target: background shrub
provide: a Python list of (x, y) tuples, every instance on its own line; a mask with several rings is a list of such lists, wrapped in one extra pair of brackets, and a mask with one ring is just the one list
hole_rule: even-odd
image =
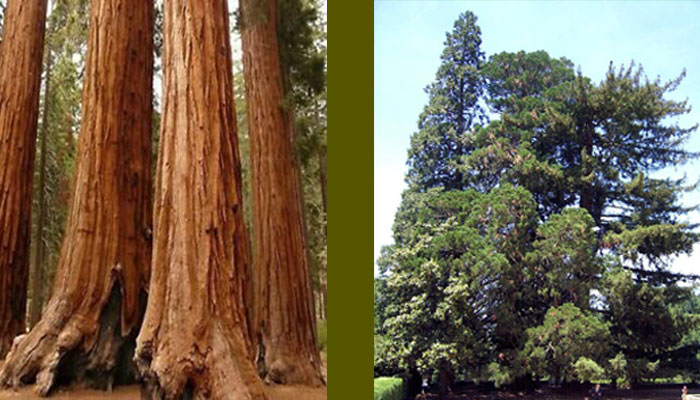
[(382, 377), (374, 379), (374, 400), (402, 400), (404, 397), (404, 384), (402, 378), (392, 377)]
[(317, 327), (317, 341), (318, 347), (320, 351), (327, 351), (327, 320), (323, 320), (318, 322)]

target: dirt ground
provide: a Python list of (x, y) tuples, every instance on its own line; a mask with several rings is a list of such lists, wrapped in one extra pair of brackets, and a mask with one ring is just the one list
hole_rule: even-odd
[[(454, 393), (450, 396), (450, 400), (512, 400), (519, 399), (532, 400), (536, 399), (541, 400), (583, 400), (587, 394), (585, 391), (573, 391), (560, 393), (556, 393), (546, 390), (538, 390), (533, 393), (514, 393), (494, 391), (486, 393), (481, 393), (474, 391), (466, 391), (463, 393)], [(610, 400), (676, 400), (680, 399), (681, 389), (681, 385), (670, 385), (663, 386), (630, 390), (604, 391), (603, 399)], [(437, 400), (437, 394), (429, 394), (424, 397), (419, 395), (414, 399), (423, 400)], [(689, 394), (700, 394), (700, 388), (689, 388)]]
[[(52, 400), (140, 400), (140, 393), (139, 386), (132, 386), (116, 387), (112, 393), (108, 393), (96, 390), (69, 388), (59, 389), (48, 398)], [(313, 388), (301, 386), (268, 386), (267, 391), (271, 400), (327, 400), (327, 395), (326, 388)], [(33, 393), (32, 388), (24, 388), (16, 392), (10, 390), (0, 391), (0, 400), (27, 400), (42, 399)]]
[[(103, 391), (80, 388), (60, 388), (53, 392), (48, 399), (53, 400), (140, 400), (140, 391), (137, 385), (115, 387), (112, 393), (108, 393)], [(315, 388), (303, 386), (283, 386), (268, 386), (266, 387), (270, 400), (327, 400), (327, 387)], [(17, 391), (9, 390), (0, 390), (0, 400), (30, 400), (43, 399), (35, 394), (30, 386)], [(327, 381), (327, 356), (325, 352), (321, 354), (322, 362), (322, 372)]]

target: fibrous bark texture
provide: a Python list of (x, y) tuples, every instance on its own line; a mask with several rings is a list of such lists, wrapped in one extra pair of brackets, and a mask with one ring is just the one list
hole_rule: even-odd
[(316, 346), (313, 301), (304, 229), (299, 170), (294, 154), (292, 123), (284, 105), (284, 92), (277, 37), (278, 0), (242, 0), (240, 4), (242, 16), (243, 57), (248, 117), (251, 145), (252, 187), (254, 199), (255, 261), (254, 267), (256, 291), (253, 326), (259, 348), (259, 365), (263, 365), (263, 374), (267, 380), (278, 383), (317, 385), (323, 384), (319, 353)]
[(164, 110), (161, 128), (156, 184), (154, 230), (154, 249), (148, 307), (143, 325), (137, 341), (136, 360), (143, 379), (142, 394), (144, 398), (264, 399), (263, 385), (255, 370), (245, 314), (245, 287), (248, 258), (246, 231), (243, 216), (240, 162), (238, 158), (227, 4), (226, 0), (165, 0), (164, 5)]
[(140, 0), (93, 0), (91, 9), (86, 78), (84, 83), (82, 120), (73, 193), (66, 232), (59, 259), (53, 293), (40, 321), (26, 336), (15, 342), (0, 373), (0, 385), (16, 386), (37, 380), (36, 392), (45, 396), (58, 380), (82, 380), (108, 387), (121, 372), (120, 364), (125, 358), (122, 354), (134, 340), (143, 312), (143, 290), (147, 284), (150, 261), (149, 235), (151, 219), (151, 137), (153, 53), (152, 46), (153, 4)]
[(47, 0), (10, 0), (7, 5), (0, 63), (0, 300), (0, 359), (6, 355), (15, 336), (24, 331), (29, 253), (31, 200), (32, 196), (32, 180), (37, 126), (40, 84)]

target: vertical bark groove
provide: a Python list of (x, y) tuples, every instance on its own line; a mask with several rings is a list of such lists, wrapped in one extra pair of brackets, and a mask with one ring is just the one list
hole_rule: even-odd
[[(0, 386), (16, 386), (36, 380), (36, 392), (45, 396), (56, 382), (57, 377), (66, 376), (66, 370), (79, 368), (81, 377), (103, 386), (105, 378), (114, 375), (120, 353), (129, 335), (138, 328), (142, 316), (141, 293), (147, 284), (150, 259), (150, 246), (146, 234), (151, 222), (151, 154), (152, 86), (153, 64), (152, 53), (153, 5), (149, 2), (138, 0), (93, 0), (91, 8), (86, 77), (83, 94), (83, 114), (73, 192), (65, 237), (62, 245), (52, 296), (38, 324), (23, 338), (15, 342), (0, 373)], [(114, 290), (118, 290), (118, 313), (109, 305)]]
[(38, 114), (40, 84), (47, 0), (10, 0), (7, 5), (4, 32), (0, 57), (0, 164), (3, 168), (0, 172), (0, 259), (0, 359), (6, 355), (15, 336), (25, 330), (26, 295), (29, 261), (30, 219), (32, 191), (32, 181)]
[(166, 0), (164, 6), (164, 110), (161, 128), (156, 184), (154, 228), (154, 248), (149, 300), (144, 323), (137, 339), (136, 361), (143, 378), (142, 398), (265, 399), (265, 394), (252, 362), (252, 350), (245, 313), (245, 287), (248, 264), (248, 243), (243, 219), (242, 192), (233, 96), (232, 67), (227, 5), (226, 0)]
[(300, 183), (300, 172), (294, 154), (291, 113), (285, 103), (283, 80), (278, 51), (277, 30), (278, 5), (277, 0), (258, 1), (242, 0), (240, 4), (242, 16), (243, 57), (248, 117), (251, 145), (252, 182), (254, 202), (255, 244), (256, 301), (253, 322), (262, 350), (265, 379), (277, 383), (323, 385), (319, 353), (316, 346), (313, 294), (309, 272)]

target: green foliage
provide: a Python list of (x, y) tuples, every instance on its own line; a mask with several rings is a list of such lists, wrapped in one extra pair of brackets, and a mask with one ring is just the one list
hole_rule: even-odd
[(374, 379), (374, 400), (403, 400), (405, 396), (405, 390), (403, 380), (400, 378), (381, 377)]
[[(382, 273), (381, 284), (375, 286), (375, 330), (390, 340), (378, 361), (398, 368), (450, 370), (474, 379), (486, 378), (501, 386), (533, 373), (561, 380), (602, 378), (601, 368), (624, 382), (661, 377), (670, 378), (700, 368), (699, 313), (689, 301), (692, 289), (677, 285), (684, 276), (667, 271), (674, 256), (691, 251), (700, 238), (693, 225), (682, 222), (692, 208), (681, 205), (682, 193), (697, 188), (681, 179), (661, 179), (654, 176), (662, 168), (681, 165), (699, 156), (683, 148), (697, 126), (680, 127), (675, 120), (691, 111), (687, 101), (669, 100), (668, 95), (681, 83), (684, 73), (668, 82), (647, 79), (641, 66), (610, 67), (603, 82), (595, 83), (573, 68), (573, 63), (564, 57), (553, 58), (543, 51), (494, 54), (485, 62), (475, 15), (467, 11), (459, 16), (447, 38), (436, 78), (427, 88), (428, 101), (419, 119), (418, 131), (412, 136), (408, 157), (407, 190), (403, 195), (394, 223), (394, 245), (384, 247), (378, 264)], [(481, 106), (484, 102), (496, 116), (486, 125)]]
[[(45, 48), (43, 91), (40, 107), (40, 132), (46, 136), (44, 165), (40, 161), (42, 157), (42, 146), (38, 145), (37, 150), (33, 183), (34, 187), (32, 214), (33, 238), (39, 238), (31, 242), (33, 255), (37, 246), (43, 246), (43, 259), (39, 260), (40, 266), (44, 271), (41, 298), (47, 300), (55, 272), (67, 217), (70, 197), (70, 188), (76, 156), (76, 138), (80, 125), (80, 113), (82, 89), (81, 84), (87, 38), (87, 12), (90, 3), (86, 0), (60, 0), (53, 3), (53, 9), (47, 23)], [(43, 222), (39, 221), (40, 202), (43, 197), (45, 210)], [(40, 187), (39, 175), (44, 167), (44, 186)], [(34, 293), (29, 293), (32, 299), (37, 298)], [(31, 280), (39, 278), (32, 275)], [(38, 232), (40, 225), (43, 232)], [(48, 81), (48, 93), (46, 87)]]
[(533, 244), (533, 251), (527, 254), (527, 261), (533, 266), (534, 280), (541, 283), (540, 293), (549, 304), (561, 304), (565, 302), (571, 302), (581, 309), (586, 309), (589, 305), (589, 294), (598, 274), (602, 272), (600, 264), (594, 259), (595, 241), (593, 230), (594, 221), (585, 209), (578, 208), (565, 208), (561, 214), (554, 214), (543, 224), (537, 228), (538, 238)]
[(317, 322), (317, 346), (320, 351), (327, 351), (327, 320), (322, 320)]
[(625, 377), (627, 369), (627, 362), (624, 354), (620, 352), (616, 354), (616, 356), (608, 361), (610, 373), (612, 377)]
[(385, 297), (386, 287), (386, 282), (384, 278), (380, 277), (374, 279), (374, 332), (381, 334), (385, 332), (383, 327), (386, 317), (387, 298)]
[(284, 17), (279, 19), (278, 35), (281, 64), (287, 68), (288, 76), (296, 107), (305, 107), (313, 97), (325, 91), (326, 82), (325, 37), (325, 27), (320, 15), (320, 3), (315, 0), (280, 0), (279, 5), (279, 14)]
[(585, 382), (589, 382), (594, 380), (598, 380), (603, 378), (605, 374), (604, 369), (600, 366), (594, 361), (585, 357), (581, 357), (574, 363), (573, 367), (574, 373), (579, 381), (581, 383)]
[(387, 344), (387, 340), (384, 336), (375, 334), (374, 337), (374, 363), (375, 365), (380, 361), (382, 353), (385, 351)]
[(514, 377), (512, 375), (510, 369), (496, 362), (493, 362), (488, 365), (487, 371), (489, 376), (489, 380), (493, 381), (494, 384), (497, 388), (512, 382)]
[[(680, 346), (685, 333), (698, 327), (697, 319), (673, 306), (680, 298), (687, 297), (690, 289), (675, 286), (663, 287), (655, 287), (647, 283), (635, 283), (630, 272), (614, 268), (605, 274), (602, 285), (611, 323), (611, 333), (617, 346), (622, 349), (627, 358), (629, 378), (634, 381), (651, 377), (654, 370), (647, 369), (649, 362), (657, 362), (664, 358)], [(693, 350), (691, 354), (697, 354), (697, 350)], [(678, 358), (678, 354), (672, 358)]]
[(669, 118), (685, 114), (690, 110), (686, 102), (669, 101), (663, 97), (681, 83), (684, 73), (667, 83), (646, 80), (641, 67), (615, 68), (611, 65), (604, 81), (596, 85), (580, 74), (574, 75), (571, 62), (565, 59), (553, 60), (544, 52), (527, 53), (519, 52), (493, 55), (483, 69), (488, 81), (489, 105), (502, 116), (478, 132), (473, 142), (476, 148), (458, 168), (462, 168), (461, 175), (470, 176), (471, 186), (487, 190), (505, 181), (526, 187), (533, 195), (543, 218), (575, 204), (589, 211), (602, 237), (609, 233), (602, 246), (636, 264), (649, 263), (658, 268), (666, 267), (670, 255), (689, 251), (698, 239), (691, 226), (679, 223), (677, 219), (691, 209), (679, 205), (680, 194), (693, 188), (681, 180), (649, 178), (649, 174), (667, 166), (682, 164), (698, 156), (681, 148), (696, 127), (683, 128), (668, 122)]
[[(569, 167), (567, 173), (572, 184), (579, 192), (588, 191), (591, 203), (589, 211), (603, 233), (611, 232), (638, 231), (626, 241), (607, 241), (607, 247), (638, 265), (645, 261), (657, 267), (663, 267), (669, 255), (688, 251), (698, 237), (687, 227), (676, 222), (688, 209), (679, 205), (679, 194), (688, 189), (683, 180), (653, 179), (647, 175), (670, 165), (680, 165), (698, 156), (683, 149), (682, 145), (696, 127), (684, 128), (665, 122), (670, 118), (690, 112), (687, 103), (664, 99), (664, 95), (674, 89), (682, 80), (684, 73), (668, 83), (662, 83), (658, 80), (651, 82), (644, 77), (642, 68), (632, 65), (628, 68), (616, 69), (611, 65), (604, 81), (595, 86), (579, 75), (569, 93), (575, 101), (560, 112), (556, 111), (557, 118), (571, 122), (560, 131), (572, 140), (562, 150), (579, 159), (582, 166)], [(635, 255), (630, 257), (631, 247)]]
[(628, 365), (628, 376), (631, 382), (639, 382), (643, 379), (650, 379), (655, 378), (655, 374), (658, 368), (659, 364), (659, 360), (653, 362), (643, 358), (633, 359), (629, 360)]
[[(253, 237), (254, 228), (253, 209), (253, 200), (251, 188), (252, 176), (251, 178), (250, 144), (247, 115), (247, 107), (245, 97), (245, 91), (244, 80), (241, 62), (239, 61), (234, 63), (234, 74), (233, 78), (234, 86), (234, 96), (237, 124), (238, 145), (240, 160), (243, 195), (244, 217), (249, 235), (249, 237)], [(254, 246), (253, 242), (250, 246)]]
[(490, 57), (484, 68), (484, 74), (487, 80), (488, 102), (493, 111), (501, 113), (506, 112), (514, 115), (520, 112), (530, 113), (533, 109), (527, 105), (533, 104), (533, 100), (544, 95), (547, 90), (569, 82), (573, 81), (575, 76), (572, 62), (566, 58), (552, 59), (545, 51), (538, 51), (529, 53), (522, 51), (515, 53), (503, 52)]
[(392, 272), (385, 277), (386, 320), (383, 325), (387, 338), (392, 338), (383, 360), (392, 365), (405, 368), (458, 370), (465, 364), (497, 357), (491, 348), (494, 343), (514, 354), (524, 329), (523, 316), (514, 312), (524, 281), (517, 265), (527, 250), (526, 245), (535, 223), (535, 206), (526, 190), (506, 185), (485, 195), (471, 190), (444, 192), (436, 188), (423, 193), (406, 192), (394, 227), (396, 245), (384, 248), (379, 264), (384, 272)]
[(467, 132), (474, 124), (485, 120), (485, 115), (479, 103), (483, 91), (484, 81), (481, 71), (484, 61), (484, 53), (480, 50), (481, 40), (481, 30), (476, 24), (477, 18), (472, 12), (462, 13), (455, 23), (452, 32), (447, 33), (440, 66), (437, 72), (435, 81), (426, 88), (430, 100), (419, 118), (418, 131), (412, 136), (408, 157), (409, 170), (406, 179), (411, 190), (422, 191), (430, 188), (441, 187), (447, 190), (464, 189), (464, 178), (457, 166), (473, 148), (470, 142), (471, 134)]
[[(284, 110), (293, 113), (295, 153), (301, 172), (301, 182), (303, 193), (305, 225), (312, 282), (318, 298), (325, 292), (327, 267), (326, 232), (327, 220), (324, 188), (327, 140), (326, 49), (326, 23), (320, 10), (320, 3), (315, 0), (283, 0), (279, 2), (278, 38), (279, 50), (285, 93)], [(245, 88), (241, 63), (236, 61), (234, 71), (235, 98), (239, 148), (243, 186), (245, 220), (250, 234), (254, 232), (251, 185), (248, 126), (245, 98)], [(244, 23), (255, 24), (265, 17), (264, 9), (258, 8), (253, 12), (249, 21), (242, 21), (239, 12), (233, 12), (234, 30), (239, 32)], [(157, 43), (160, 36), (156, 35)]]
[(610, 344), (610, 336), (608, 324), (585, 312), (570, 303), (566, 303), (559, 307), (552, 307), (547, 313), (542, 325), (527, 329), (528, 340), (524, 348), (523, 353), (527, 360), (529, 370), (537, 376), (542, 377), (549, 376), (558, 381), (565, 379), (570, 380), (577, 376), (582, 380), (584, 375), (577, 375), (577, 371), (586, 374), (596, 373), (601, 369), (595, 361), (602, 362)]
[(283, 0), (279, 2), (278, 38), (280, 59), (283, 70), (283, 81), (285, 89), (285, 109), (294, 113), (294, 137), (297, 159), (301, 168), (302, 175), (301, 180), (304, 198), (306, 227), (311, 267), (310, 268), (314, 286), (319, 293), (325, 291), (327, 266), (326, 235), (326, 209), (324, 188), (325, 180), (325, 161), (327, 149), (326, 90), (326, 24), (320, 12), (320, 3), (316, 0)]

